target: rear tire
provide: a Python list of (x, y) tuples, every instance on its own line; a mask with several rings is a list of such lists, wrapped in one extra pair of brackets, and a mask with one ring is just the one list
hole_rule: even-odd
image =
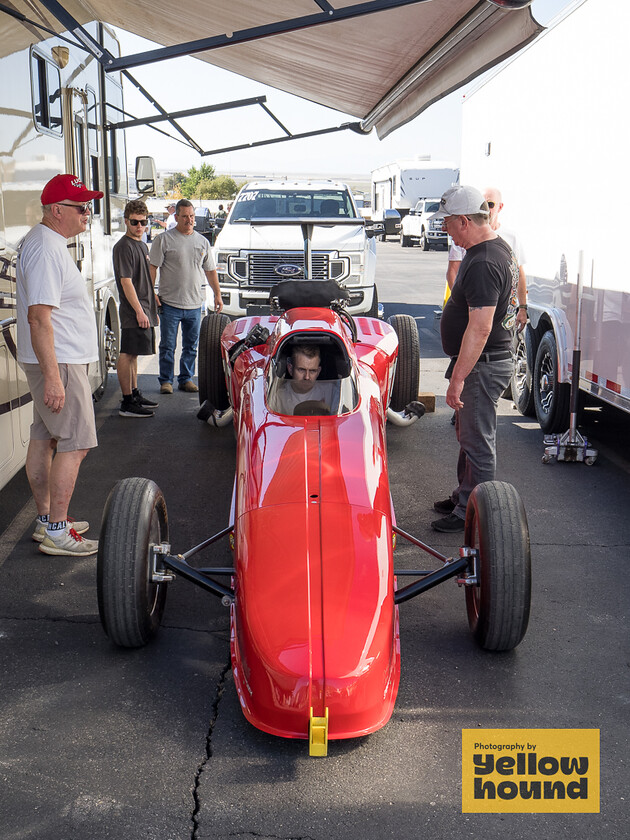
[(226, 326), (230, 323), (230, 319), (227, 315), (212, 313), (205, 316), (202, 322), (200, 331), (198, 363), (199, 400), (201, 406), (207, 399), (215, 409), (224, 410), (228, 408), (230, 403), (225, 378), (221, 345), (221, 336)]
[(390, 407), (395, 411), (401, 411), (411, 402), (417, 400), (419, 388), (419, 376), (420, 356), (419, 339), (416, 321), (411, 315), (399, 314), (390, 317), (388, 321), (398, 336), (399, 345), (395, 376), (390, 401)]
[(533, 384), (535, 413), (542, 430), (545, 434), (566, 430), (569, 422), (570, 404), (570, 384), (559, 382), (557, 343), (553, 331), (549, 330), (542, 337), (537, 353), (534, 367)]
[(531, 593), (531, 563), (528, 524), (522, 501), (514, 487), (504, 482), (493, 481), (480, 484), (473, 491), (467, 504), (465, 530), (465, 546), (478, 549), (478, 584), (465, 587), (467, 610), (470, 628), (476, 641), (485, 649), (499, 651), (512, 650), (523, 638), (528, 627)]
[(167, 583), (152, 583), (150, 579), (150, 545), (168, 542), (168, 521), (165, 501), (162, 493), (154, 482), (141, 478), (127, 478), (118, 482), (109, 494), (103, 514), (97, 560), (97, 588), (99, 612), (103, 628), (113, 643), (121, 647), (136, 648), (144, 646), (157, 634), (166, 602)]

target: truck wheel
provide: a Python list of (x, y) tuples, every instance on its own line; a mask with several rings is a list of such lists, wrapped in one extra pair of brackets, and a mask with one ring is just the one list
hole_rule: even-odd
[(512, 398), (520, 413), (525, 416), (534, 416), (535, 412), (532, 382), (532, 373), (534, 366), (534, 334), (531, 326), (527, 325), (523, 331), (515, 334), (513, 345), (514, 357), (514, 368), (511, 381), (511, 392)]
[(157, 634), (165, 605), (167, 590), (167, 583), (151, 583), (149, 545), (168, 541), (168, 525), (166, 505), (162, 493), (155, 483), (147, 479), (134, 477), (119, 481), (110, 493), (105, 506), (101, 527), (97, 560), (97, 588), (99, 612), (104, 630), (114, 644), (122, 647), (137, 648), (145, 645)]
[(418, 399), (420, 355), (418, 330), (415, 320), (411, 315), (398, 314), (390, 317), (388, 322), (396, 332), (399, 344), (395, 375), (391, 393), (390, 406), (394, 411), (401, 411), (411, 402)]
[(473, 491), (467, 504), (465, 530), (465, 546), (478, 550), (477, 569), (478, 583), (465, 587), (466, 603), (470, 629), (479, 645), (485, 649), (500, 651), (514, 649), (523, 638), (528, 626), (531, 592), (531, 563), (528, 525), (523, 504), (515, 488), (506, 482), (491, 481), (480, 484)]
[(410, 237), (403, 234), (401, 234), (400, 241), (401, 247), (405, 248), (407, 247), (411, 247), (412, 243)]
[(378, 294), (376, 285), (375, 284), (373, 291), (372, 303), (367, 313), (365, 313), (367, 317), (371, 317), (378, 318)]
[(198, 378), (199, 384), (199, 401), (201, 406), (207, 399), (215, 409), (224, 410), (229, 407), (229, 398), (225, 378), (220, 340), (225, 327), (230, 323), (229, 317), (222, 314), (212, 313), (205, 316), (201, 324), (199, 344)]
[(536, 417), (544, 433), (549, 433), (565, 430), (569, 423), (570, 400), (570, 384), (558, 382), (558, 357), (556, 340), (553, 331), (549, 330), (543, 335), (536, 355), (533, 378), (533, 392)]
[(429, 243), (426, 234), (423, 229), (421, 234), (420, 241), (420, 246), (422, 251), (428, 251), (429, 249)]

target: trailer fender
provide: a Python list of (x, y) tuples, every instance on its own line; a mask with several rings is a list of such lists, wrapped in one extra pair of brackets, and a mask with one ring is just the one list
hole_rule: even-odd
[(535, 337), (535, 344), (533, 350), (533, 357), (535, 358), (538, 346), (545, 332), (550, 330), (554, 332), (558, 354), (558, 374), (560, 383), (570, 383), (570, 372), (569, 367), (572, 356), (572, 333), (564, 312), (560, 309), (543, 307), (533, 304), (528, 304), (528, 314)]

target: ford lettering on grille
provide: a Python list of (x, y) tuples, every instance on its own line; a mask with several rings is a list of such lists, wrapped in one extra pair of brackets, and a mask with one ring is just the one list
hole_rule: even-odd
[(296, 277), (302, 274), (303, 270), (301, 266), (293, 264), (281, 264), (274, 267), (274, 271), (278, 276), (288, 278), (292, 277)]

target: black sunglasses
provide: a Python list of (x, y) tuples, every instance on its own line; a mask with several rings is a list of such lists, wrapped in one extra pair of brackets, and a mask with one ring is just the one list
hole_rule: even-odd
[(135, 227), (139, 224), (143, 226), (147, 226), (148, 224), (148, 220), (146, 219), (138, 220), (140, 219), (128, 219), (128, 220), (130, 224), (131, 225)]
[(78, 205), (70, 204), (59, 202), (57, 202), (58, 205), (63, 206), (71, 207), (78, 211), (82, 215), (88, 212), (92, 212), (92, 207), (90, 203), (86, 203)]

